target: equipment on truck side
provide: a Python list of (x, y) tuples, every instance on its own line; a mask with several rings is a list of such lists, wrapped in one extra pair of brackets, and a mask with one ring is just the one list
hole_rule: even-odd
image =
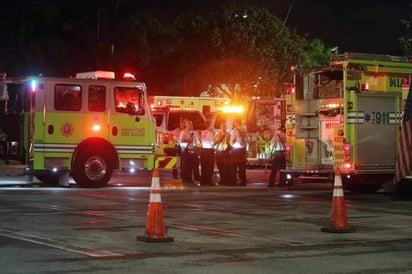
[(391, 181), (394, 175), (402, 107), (407, 91), (404, 87), (406, 81), (412, 73), (412, 64), (408, 57), (355, 53), (331, 55), (329, 67), (314, 70), (307, 73), (299, 69), (294, 70), (294, 86), (286, 96), (287, 169), (281, 172), (285, 172), (290, 183), (296, 180), (303, 181), (324, 179), (332, 181), (334, 177), (334, 168), (339, 167), (342, 174), (343, 187), (352, 191), (374, 192), (387, 182)]
[[(155, 154), (155, 124), (148, 104), (146, 87), (143, 82), (116, 80), (113, 72), (101, 71), (94, 72), (80, 73), (75, 77), (63, 78), (33, 76), (20, 78), (6, 78), (1, 82), (3, 94), (0, 104), (0, 128), (8, 135), (4, 147), (0, 152), (2, 159), (27, 166), (26, 173), (35, 176), (43, 182), (66, 184), (69, 173), (78, 185), (85, 187), (102, 187), (110, 180), (114, 170), (128, 170), (153, 169)], [(7, 99), (4, 95), (5, 90), (8, 94)]]

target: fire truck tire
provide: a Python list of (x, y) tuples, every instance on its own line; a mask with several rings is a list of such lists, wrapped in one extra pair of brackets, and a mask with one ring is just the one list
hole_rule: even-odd
[(391, 176), (386, 176), (382, 174), (378, 174), (380, 175), (363, 175), (351, 176), (351, 178), (349, 181), (344, 175), (342, 178), (342, 182), (344, 189), (351, 191), (349, 192), (358, 193), (374, 193), (381, 189), (384, 183), (389, 179), (391, 179)]
[(73, 179), (80, 187), (89, 188), (98, 188), (107, 185), (112, 176), (114, 167), (113, 166), (113, 161), (109, 155), (103, 151), (91, 150), (89, 151), (81, 151), (77, 157), (74, 163), (74, 168), (72, 174)]

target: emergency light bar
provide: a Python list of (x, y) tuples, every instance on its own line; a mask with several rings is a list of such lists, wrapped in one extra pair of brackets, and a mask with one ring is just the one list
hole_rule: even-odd
[(226, 113), (243, 113), (243, 106), (224, 106), (220, 108), (218, 108), (222, 111)]
[(86, 72), (78, 73), (76, 74), (76, 78), (85, 79), (115, 79), (115, 73), (111, 71), (92, 71), (90, 72)]

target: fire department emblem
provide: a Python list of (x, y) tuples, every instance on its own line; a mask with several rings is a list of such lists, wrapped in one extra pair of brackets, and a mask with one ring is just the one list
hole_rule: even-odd
[(73, 133), (73, 125), (71, 123), (67, 122), (65, 122), (61, 127), (61, 132), (63, 136), (68, 137), (72, 135)]

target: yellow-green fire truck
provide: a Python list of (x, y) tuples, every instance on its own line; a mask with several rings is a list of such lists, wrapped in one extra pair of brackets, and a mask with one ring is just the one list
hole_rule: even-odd
[(361, 191), (374, 192), (393, 179), (395, 166), (403, 106), (407, 93), (407, 80), (412, 73), (412, 62), (408, 57), (355, 53), (346, 53), (331, 56), (330, 65), (324, 68), (314, 70), (309, 73), (296, 69), (294, 75), (294, 85), (290, 93), (286, 95), (286, 101), (287, 169), (281, 171), (286, 173), (287, 183), (292, 183), (296, 181), (318, 180), (322, 179), (333, 180), (336, 167), (340, 169), (344, 187), (353, 191)]
[(78, 73), (76, 77), (64, 78), (39, 77), (5, 78), (0, 82), (0, 128), (5, 137), (1, 143), (0, 156), (6, 164), (22, 164), (27, 166), (26, 173), (35, 176), (42, 182), (64, 184), (70, 175), (80, 187), (100, 187), (106, 185), (110, 179), (114, 170), (136, 171), (145, 169), (151, 170), (154, 166), (156, 133), (154, 120), (152, 117), (147, 98), (145, 83), (132, 80), (116, 80), (113, 72), (103, 71), (94, 72)]

